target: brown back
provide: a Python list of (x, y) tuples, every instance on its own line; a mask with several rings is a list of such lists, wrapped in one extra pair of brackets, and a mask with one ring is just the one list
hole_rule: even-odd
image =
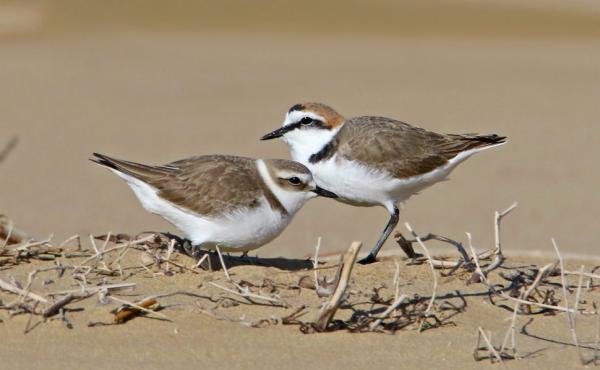
[(431, 132), (421, 128), (415, 127), (403, 122), (383, 117), (364, 116), (349, 119), (340, 130), (332, 145), (336, 147), (338, 155), (350, 160), (358, 161), (368, 166), (384, 169), (397, 178), (404, 178), (427, 173), (444, 164), (461, 152), (474, 148), (487, 146), (502, 142), (503, 138), (493, 135), (448, 135)]

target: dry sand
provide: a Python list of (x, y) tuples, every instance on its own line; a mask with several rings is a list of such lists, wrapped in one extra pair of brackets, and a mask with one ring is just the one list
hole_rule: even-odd
[[(374, 368), (439, 368), (444, 367), (479, 368), (490, 360), (476, 361), (472, 358), (478, 327), (493, 331), (493, 343), (499, 347), (510, 324), (511, 311), (500, 308), (502, 304), (513, 308), (513, 303), (494, 297), (497, 307), (491, 304), (484, 284), (465, 284), (471, 274), (460, 271), (446, 278), (438, 273), (437, 301), (434, 311), (445, 325), (418, 332), (419, 323), (413, 318), (394, 333), (351, 333), (343, 329), (328, 333), (303, 334), (298, 325), (281, 325), (281, 319), (306, 305), (306, 314), (298, 319), (309, 323), (317, 318), (320, 303), (328, 299), (318, 297), (313, 289), (297, 287), (302, 277), (313, 278), (309, 260), (266, 259), (243, 262), (236, 258), (225, 258), (233, 281), (264, 288), (250, 288), (253, 293), (271, 297), (276, 294), (289, 308), (276, 307), (258, 298), (251, 304), (243, 298), (223, 291), (212, 284), (235, 289), (222, 271), (183, 270), (173, 265), (151, 266), (152, 259), (138, 250), (129, 249), (121, 261), (124, 275), (91, 272), (85, 275), (89, 288), (101, 284), (130, 283), (137, 285), (133, 290), (112, 291), (111, 295), (134, 303), (145, 297), (179, 291), (187, 293), (157, 299), (163, 308), (160, 312), (173, 321), (162, 321), (155, 317), (138, 317), (119, 325), (98, 325), (113, 323), (111, 311), (119, 305), (114, 302), (102, 302), (97, 295), (68, 305), (65, 316), (73, 326), (70, 330), (56, 317), (45, 322), (38, 316), (20, 315), (9, 318), (8, 311), (0, 311), (0, 320), (2, 368), (55, 369), (100, 368), (112, 369), (211, 368), (235, 369)], [(342, 321), (369, 311), (378, 316), (388, 304), (373, 303), (375, 287), (381, 300), (394, 299), (395, 260), (399, 262), (399, 292), (412, 299), (420, 295), (421, 312), (428, 302), (432, 291), (432, 276), (428, 265), (410, 266), (405, 259), (394, 257), (367, 266), (355, 265), (347, 301), (353, 306), (342, 306), (334, 318)], [(506, 368), (576, 368), (579, 363), (564, 314), (554, 315), (519, 315), (516, 322), (518, 355), (525, 358), (506, 362)], [(37, 274), (29, 291), (47, 297), (48, 293), (81, 288), (82, 280), (78, 283), (70, 268), (61, 278), (55, 270)], [(587, 357), (592, 355), (596, 330), (595, 315), (585, 315), (577, 318), (578, 337)], [(37, 268), (55, 266), (54, 262), (33, 262), (1, 270), (0, 278), (10, 282), (13, 278), (25, 286), (30, 272)], [(580, 309), (592, 310), (591, 302), (600, 300), (597, 281), (589, 288), (582, 289)], [(102, 264), (80, 258), (59, 258), (63, 265), (77, 266), (82, 263), (103, 269)], [(321, 266), (318, 277), (332, 279), (335, 272), (336, 259)], [(533, 262), (541, 264), (549, 261), (526, 259), (511, 259), (505, 265), (524, 269)], [(170, 259), (183, 266), (194, 266), (195, 260), (175, 252)], [(117, 272), (117, 265), (112, 263), (123, 249), (105, 255), (105, 263)], [(0, 290), (0, 301), (7, 305), (19, 297)], [(560, 288), (546, 283), (540, 290), (555, 290), (560, 301)], [(508, 284), (494, 272), (489, 277), (495, 283)], [(457, 307), (464, 305), (459, 295), (466, 300), (462, 311), (451, 310), (448, 302)], [(579, 261), (570, 261), (567, 268), (577, 270)], [(84, 241), (84, 249), (93, 254), (89, 241)], [(577, 277), (570, 277), (571, 284), (577, 284)], [(98, 248), (104, 250), (101, 242), (97, 242)], [(414, 312), (408, 305), (403, 310)], [(140, 266), (149, 263), (147, 270)], [(572, 308), (574, 292), (570, 297)], [(248, 326), (260, 323), (258, 328)]]
[[(297, 13), (285, 6), (273, 6), (268, 13), (230, 0), (224, 9), (215, 1), (186, 12), (183, 5), (162, 13), (160, 6), (79, 5), (71, 1), (11, 2), (0, 5), (0, 148), (15, 134), (20, 140), (16, 150), (1, 164), (0, 211), (39, 239), (53, 233), (58, 241), (74, 234), (175, 230), (164, 221), (143, 211), (128, 188), (116, 177), (86, 161), (94, 151), (143, 162), (162, 163), (194, 154), (229, 153), (259, 157), (289, 157), (283, 142), (259, 143), (258, 137), (281, 124), (285, 110), (294, 103), (309, 100), (325, 101), (347, 116), (370, 114), (386, 115), (441, 132), (493, 132), (510, 137), (508, 145), (473, 157), (453, 173), (451, 181), (437, 185), (410, 200), (400, 216), (421, 232), (434, 232), (463, 240), (465, 231), (473, 232), (476, 245), (483, 250), (493, 245), (492, 212), (519, 200), (520, 206), (504, 224), (505, 250), (510, 255), (549, 254), (551, 235), (558, 240), (565, 255), (584, 257), (587, 264), (598, 255), (600, 204), (597, 195), (600, 129), (596, 122), (600, 114), (600, 17), (596, 3), (587, 1), (505, 2), (502, 6), (469, 2), (378, 2), (365, 13), (359, 5), (320, 7), (312, 28), (301, 20), (312, 15), (310, 1)], [(175, 322), (171, 323), (140, 317), (121, 326), (87, 328), (88, 320), (110, 320), (109, 308), (89, 299), (73, 305), (86, 310), (69, 315), (75, 327), (71, 331), (55, 320), (22, 335), (28, 316), (9, 318), (0, 310), (0, 368), (243, 368), (347, 368), (482, 367), (471, 356), (479, 324), (494, 332), (496, 342), (504, 333), (510, 313), (488, 304), (484, 295), (468, 297), (469, 310), (451, 319), (457, 324), (420, 333), (408, 329), (392, 335), (335, 333), (304, 335), (294, 326), (272, 326), (256, 329), (199, 314), (194, 299), (173, 298), (160, 303), (192, 303), (163, 310)], [(317, 199), (306, 206), (282, 236), (256, 252), (264, 257), (302, 258), (312, 252), (318, 235), (323, 237), (322, 254), (338, 253), (353, 240), (363, 240), (367, 250), (388, 218), (384, 209), (352, 207)], [(579, 363), (563, 315), (556, 317), (536, 316), (528, 331), (542, 339), (518, 335), (521, 352), (540, 351), (530, 358), (508, 363), (507, 368), (572, 368)], [(222, 272), (133, 278), (140, 296), (182, 289), (203, 294), (208, 279), (223, 280)], [(368, 289), (381, 283), (390, 284), (395, 266), (390, 259), (369, 267), (357, 266), (354, 277), (355, 289)], [(297, 279), (299, 274), (286, 265), (277, 267), (232, 267), (235, 279)], [(431, 278), (426, 267), (401, 265), (403, 291), (429, 295)], [(485, 293), (483, 285), (468, 286), (459, 278), (443, 278), (439, 292)], [(22, 280), (37, 263), (0, 272), (0, 279), (12, 274)], [(582, 339), (593, 339), (593, 320), (586, 317), (580, 326)], [(295, 301), (318, 302), (313, 291), (302, 291)], [(510, 264), (546, 262), (536, 257), (509, 260)], [(257, 318), (270, 313), (245, 306), (243, 311)], [(240, 306), (224, 310), (233, 317), (242, 314)], [(390, 240), (385, 251), (395, 253), (398, 249)], [(35, 291), (59, 289), (51, 284)], [(13, 297), (0, 293), (4, 303)], [(586, 298), (599, 300), (597, 291)], [(433, 252), (447, 251), (435, 244)]]

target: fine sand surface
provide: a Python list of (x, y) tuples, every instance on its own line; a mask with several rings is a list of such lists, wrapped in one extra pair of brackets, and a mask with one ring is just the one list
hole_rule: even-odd
[[(328, 7), (312, 0), (303, 5), (250, 6), (231, 0), (223, 7), (211, 1), (176, 8), (155, 0), (151, 5), (62, 1), (0, 3), (0, 149), (15, 135), (19, 144), (0, 165), (0, 212), (40, 240), (53, 233), (55, 244), (74, 234), (135, 233), (148, 230), (177, 231), (159, 217), (145, 213), (121, 179), (87, 161), (92, 151), (141, 162), (161, 164), (195, 154), (228, 153), (258, 157), (289, 157), (284, 142), (261, 142), (257, 139), (282, 123), (285, 111), (295, 103), (314, 100), (328, 103), (347, 116), (368, 114), (389, 116), (436, 131), (496, 133), (510, 137), (508, 145), (481, 153), (465, 162), (444, 182), (409, 200), (401, 214), (400, 232), (406, 220), (421, 234), (432, 232), (465, 241), (465, 231), (471, 232), (479, 251), (493, 247), (493, 213), (519, 201), (519, 207), (503, 222), (503, 242), (509, 266), (541, 265), (553, 261), (551, 236), (557, 240), (573, 271), (584, 261), (588, 272), (598, 261), (600, 200), (596, 195), (599, 181), (600, 105), (600, 12), (595, 1), (506, 1), (502, 6), (465, 1), (394, 2), (381, 0), (364, 12), (358, 1), (347, 7), (334, 0)], [(99, 368), (121, 369), (208, 368), (479, 368), (490, 361), (475, 362), (472, 356), (478, 325), (492, 331), (494, 344), (501, 342), (510, 322), (510, 312), (490, 305), (484, 284), (466, 285), (468, 274), (440, 277), (439, 296), (459, 291), (467, 298), (467, 309), (450, 319), (454, 324), (418, 333), (413, 324), (395, 333), (301, 333), (298, 326), (268, 325), (260, 329), (215, 319), (199, 311), (212, 308), (224, 293), (207, 282), (227, 283), (222, 272), (184, 271), (171, 276), (139, 270), (129, 278), (106, 276), (107, 281), (136, 283), (136, 289), (114, 295), (132, 301), (151, 295), (182, 290), (207, 297), (175, 296), (159, 300), (172, 323), (141, 316), (123, 325), (88, 327), (90, 321), (111, 322), (114, 304), (101, 304), (95, 296), (68, 306), (85, 310), (67, 313), (73, 329), (54, 319), (23, 335), (29, 315), (12, 316), (0, 309), (0, 368), (62, 369)], [(321, 256), (342, 253), (353, 240), (363, 240), (366, 253), (389, 218), (382, 208), (354, 208), (323, 198), (308, 203), (279, 238), (255, 252), (261, 257), (280, 257), (284, 260), (262, 260), (268, 266), (233, 266), (232, 278), (259, 284), (266, 278), (282, 284), (295, 283), (308, 272), (304, 258), (312, 253), (318, 236), (322, 236)], [(531, 357), (506, 363), (506, 368), (571, 368), (580, 366), (564, 315), (518, 317), (517, 332), (533, 317), (526, 334), (517, 334), (518, 352)], [(388, 257), (378, 264), (355, 267), (351, 288), (368, 301), (372, 289), (385, 283), (384, 296), (390, 298), (396, 257)], [(412, 266), (400, 261), (401, 293), (430, 296), (432, 277), (426, 265)], [(291, 310), (242, 305), (218, 309), (221, 315), (248, 321), (288, 315)], [(56, 279), (54, 271), (38, 277), (31, 290), (40, 294), (79, 287), (74, 279)], [(321, 299), (311, 289), (282, 290), (281, 294), (295, 306), (306, 304), (312, 307), (304, 320), (312, 320)], [(35, 261), (0, 270), (0, 280), (26, 282), (29, 271), (53, 263)], [(577, 331), (584, 346), (592, 346), (596, 328), (593, 316), (581, 316)], [(597, 290), (584, 290), (585, 307), (600, 300)], [(434, 254), (449, 254), (449, 250), (436, 242), (429, 245)], [(398, 254), (399, 249), (390, 237), (383, 253)], [(6, 305), (16, 297), (0, 290), (0, 300)], [(335, 318), (348, 319), (351, 310), (342, 309)], [(129, 263), (140, 265), (139, 256), (127, 256)], [(177, 257), (189, 267), (195, 262), (184, 256)], [(43, 279), (56, 280), (42, 287)], [(331, 277), (333, 269), (321, 273)]]
[[(299, 325), (282, 325), (281, 320), (302, 306), (307, 306), (299, 320), (308, 323), (317, 319), (320, 304), (328, 299), (317, 297), (315, 290), (299, 282), (313, 279), (310, 260), (268, 259), (244, 261), (234, 258), (225, 259), (231, 279), (263, 297), (277, 297), (278, 302), (285, 302), (289, 308), (276, 307), (261, 299), (250, 301), (222, 290), (213, 284), (235, 290), (222, 271), (183, 270), (177, 266), (194, 266), (195, 260), (175, 252), (169, 258), (178, 265), (153, 265), (151, 256), (130, 247), (125, 254), (123, 247), (106, 254), (103, 261), (65, 257), (79, 253), (71, 245), (59, 262), (65, 266), (94, 266), (93, 272), (67, 270), (60, 276), (56, 271), (40, 272), (34, 278), (28, 291), (49, 298), (49, 293), (108, 284), (136, 284), (133, 289), (111, 291), (110, 296), (132, 302), (139, 302), (145, 297), (180, 292), (157, 300), (163, 308), (158, 312), (172, 321), (163, 321), (158, 317), (138, 317), (119, 325), (112, 324), (114, 317), (111, 313), (119, 304), (97, 295), (67, 304), (65, 316), (72, 328), (68, 328), (57, 316), (44, 322), (41, 317), (25, 314), (9, 317), (8, 310), (0, 310), (0, 323), (2, 368), (53, 369), (97, 368), (102, 369), (197, 369), (274, 369), (341, 368), (345, 369), (452, 368), (474, 369), (489, 364), (489, 360), (475, 361), (473, 355), (478, 327), (492, 331), (492, 341), (498, 348), (511, 324), (511, 309), (515, 304), (495, 296), (493, 306), (483, 284), (467, 284), (470, 274), (460, 270), (446, 278), (436, 271), (438, 279), (437, 300), (433, 310), (444, 326), (424, 326), (425, 330), (419, 334), (416, 317), (407, 321), (395, 332), (351, 333), (343, 329), (327, 333), (302, 333)], [(428, 264), (410, 265), (405, 258), (394, 257), (367, 266), (355, 265), (348, 291), (348, 305), (341, 307), (334, 318), (343, 322), (366, 311), (378, 316), (394, 297), (395, 260), (399, 262), (398, 290), (410, 300), (417, 299), (421, 311), (427, 305), (432, 293), (432, 277)], [(564, 314), (518, 315), (515, 322), (517, 354), (524, 358), (505, 362), (508, 369), (542, 368), (563, 369), (580, 367), (579, 361)], [(592, 355), (596, 330), (596, 318), (594, 314), (577, 316), (577, 334), (584, 354), (588, 359)], [(56, 265), (51, 261), (20, 264), (0, 271), (0, 279), (26, 286), (30, 271)], [(587, 311), (600, 299), (597, 280), (582, 290), (580, 308)], [(549, 260), (530, 259), (510, 259), (504, 266), (525, 269), (534, 262), (540, 266)], [(320, 265), (319, 280), (334, 278), (336, 258)], [(0, 302), (6, 305), (19, 300), (18, 296), (0, 290)], [(540, 291), (553, 290), (560, 304), (560, 288), (551, 284), (541, 284)], [(98, 241), (97, 248), (107, 251), (118, 246)], [(492, 283), (508, 284), (494, 272), (490, 276)], [(89, 241), (83, 240), (84, 253), (93, 254)], [(579, 261), (569, 261), (566, 269), (577, 270)], [(570, 276), (569, 281), (572, 287), (577, 284), (577, 276)], [(409, 305), (402, 308), (408, 314), (417, 308)], [(163, 249), (153, 252), (163, 256), (168, 252)], [(572, 308), (576, 289), (569, 296)], [(550, 281), (559, 282), (561, 277), (553, 277)], [(213, 266), (219, 266), (218, 259), (213, 259)], [(502, 270), (505, 274), (517, 270)]]

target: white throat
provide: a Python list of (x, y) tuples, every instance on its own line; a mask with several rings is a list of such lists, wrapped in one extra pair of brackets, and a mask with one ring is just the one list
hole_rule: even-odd
[(313, 128), (297, 129), (289, 132), (284, 135), (283, 139), (290, 147), (292, 159), (306, 165), (309, 161), (310, 156), (322, 150), (337, 134), (343, 125), (343, 124), (330, 130), (326, 129)]
[(317, 195), (311, 192), (291, 191), (282, 188), (275, 183), (271, 177), (266, 165), (263, 160), (259, 159), (256, 162), (258, 171), (263, 181), (287, 211), (290, 217), (294, 215), (304, 204), (308, 200), (316, 196)]

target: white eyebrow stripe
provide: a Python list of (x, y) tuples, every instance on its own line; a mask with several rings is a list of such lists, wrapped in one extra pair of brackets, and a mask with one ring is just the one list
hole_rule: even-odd
[(309, 176), (306, 174), (299, 173), (295, 172), (283, 171), (281, 171), (276, 174), (280, 177), (285, 178), (297, 177), (301, 179), (305, 182), (308, 180)]
[(309, 117), (313, 119), (313, 120), (317, 120), (323, 122), (325, 121), (325, 118), (315, 113), (307, 111), (294, 111), (286, 113), (286, 117), (283, 126), (284, 126), (295, 123), (301, 120), (301, 119), (305, 117)]

